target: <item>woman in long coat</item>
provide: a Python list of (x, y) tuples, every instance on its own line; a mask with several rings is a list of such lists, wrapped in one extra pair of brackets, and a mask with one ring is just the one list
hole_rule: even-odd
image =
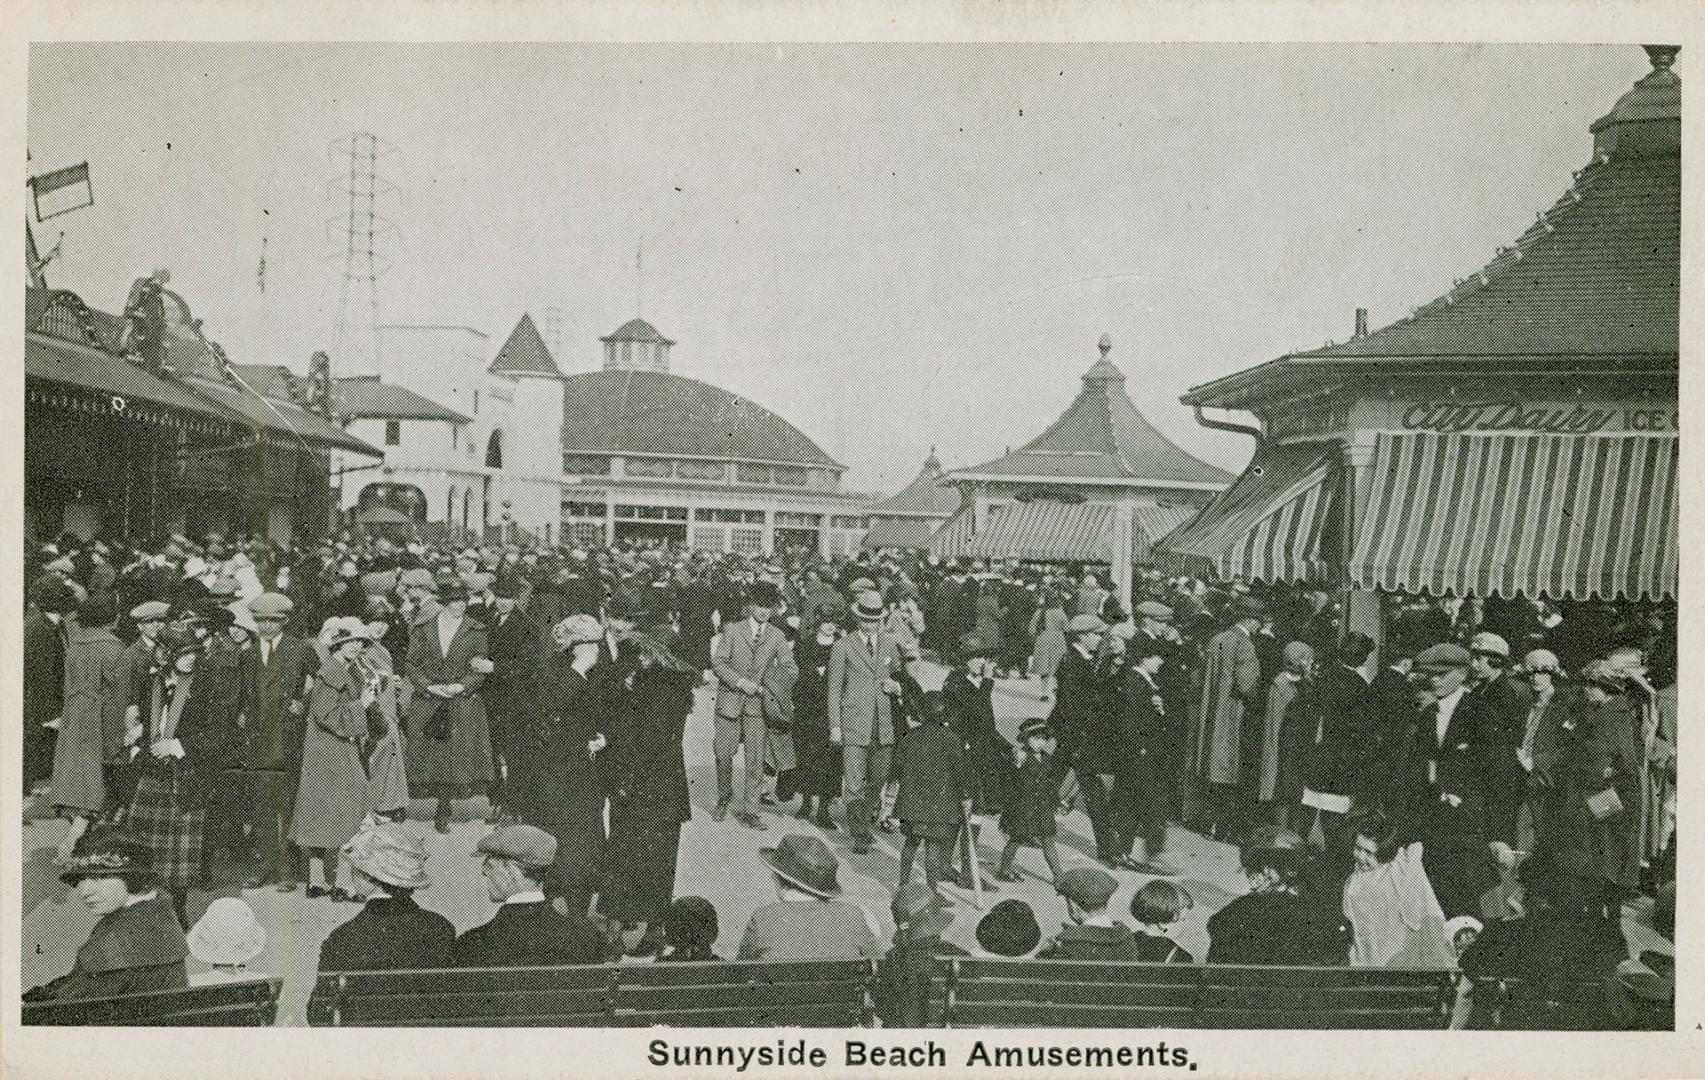
[[(467, 593), (459, 578), (449, 577), (438, 580), (439, 606), (426, 605), (412, 622), (404, 671), (414, 690), (406, 715), (405, 746), (408, 782), (415, 791), (436, 796), (435, 829), (448, 832), (451, 799), (466, 798), (484, 789), (494, 778), (488, 720), (480, 691), (485, 675), (491, 671), (485, 626), (467, 614)], [(442, 642), (442, 628), (454, 622), (449, 643)]]
[(646, 932), (654, 951), (662, 942), (662, 924), (672, 902), (681, 827), (692, 815), (682, 741), (686, 721), (694, 706), (694, 691), (703, 676), (659, 641), (641, 633), (623, 639), (624, 660), (632, 656), (625, 680), (628, 706), (612, 739), (609, 848), (599, 906), (605, 916)]
[(1032, 656), (1032, 674), (1042, 681), (1042, 700), (1049, 700), (1058, 666), (1067, 649), (1065, 632), (1069, 622), (1064, 594), (1056, 590), (1049, 590), (1045, 600), (1040, 604), (1032, 620), (1030, 630), (1035, 640)]
[(583, 613), (569, 616), (552, 629), (559, 650), (543, 660), (530, 713), (534, 729), (527, 735), (533, 751), (522, 789), (511, 796), (512, 807), (528, 822), (555, 836), (559, 850), (545, 886), (553, 900), (562, 899), (569, 914), (585, 916), (599, 884), (606, 840), (604, 813), (606, 797), (604, 763), (600, 758), (611, 739), (601, 702), (608, 699), (588, 676), (603, 651), (604, 628), (597, 618)]
[[(409, 801), (405, 743), (401, 719), (403, 707), (398, 692), (409, 684), (395, 674), (393, 656), (382, 643), (383, 633), (373, 633), (374, 640), (356, 657), (364, 682), (374, 687), (374, 701), (367, 711), (371, 750), (368, 755), (368, 770), (371, 796), (370, 807), (374, 814), (400, 821), (405, 816)], [(370, 632), (381, 631), (382, 623), (368, 623)]]
[[(309, 860), (308, 896), (353, 900), (354, 896), (338, 888), (338, 849), (358, 832), (371, 807), (371, 792), (363, 754), (368, 734), (367, 709), (376, 699), (376, 690), (368, 685), (357, 658), (370, 639), (367, 627), (355, 618), (330, 618), (319, 636), (328, 653), (309, 682), (301, 776), (288, 838), (307, 852)], [(312, 864), (316, 858), (322, 863), (323, 887), (312, 884)]]
[(1574, 715), (1561, 726), (1561, 761), (1547, 835), (1543, 840), (1561, 864), (1571, 870), (1598, 878), (1619, 910), (1621, 890), (1638, 887), (1641, 855), (1640, 814), (1641, 783), (1644, 760), (1639, 714), (1628, 699), (1625, 682), (1598, 660), (1582, 673), (1583, 688)]
[(102, 763), (123, 759), (127, 733), (126, 710), (130, 695), (130, 662), (112, 629), (117, 613), (110, 593), (93, 594), (82, 606), (76, 624), (71, 628), (65, 656), (65, 678), (61, 724), (56, 741), (50, 798), (57, 811), (70, 819), (70, 829), (58, 848), (61, 862), (70, 858), (74, 845), (105, 806), (106, 793)]
[(799, 817), (812, 820), (825, 832), (836, 829), (828, 807), (842, 789), (842, 749), (829, 741), (826, 673), (831, 650), (838, 637), (838, 625), (847, 619), (846, 606), (836, 598), (834, 602), (825, 604), (817, 610), (818, 625), (794, 643), (794, 653), (799, 674), (793, 688), (793, 733), (796, 767), (778, 781), (777, 797), (784, 800), (796, 793), (802, 797)]
[(975, 635), (992, 657), (1000, 655), (1004, 649), (1004, 638), (1003, 625), (1006, 613), (1001, 601), (1002, 581), (996, 577), (989, 577), (980, 584), (976, 605)]

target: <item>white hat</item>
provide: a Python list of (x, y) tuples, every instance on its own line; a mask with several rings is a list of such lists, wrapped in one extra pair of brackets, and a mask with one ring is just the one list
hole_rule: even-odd
[(1487, 631), (1483, 631), (1476, 634), (1472, 639), (1469, 647), (1471, 652), (1482, 652), (1508, 658), (1510, 654), (1509, 644), (1499, 635)]
[(361, 619), (353, 617), (333, 617), (327, 619), (319, 632), (318, 641), (329, 649), (334, 649), (351, 640), (372, 641), (372, 635), (366, 624)]
[(244, 964), (258, 956), (267, 946), (266, 930), (259, 924), (254, 911), (245, 901), (232, 897), (222, 897), (213, 901), (187, 936), (188, 950), (194, 958), (206, 964), (230, 966)]

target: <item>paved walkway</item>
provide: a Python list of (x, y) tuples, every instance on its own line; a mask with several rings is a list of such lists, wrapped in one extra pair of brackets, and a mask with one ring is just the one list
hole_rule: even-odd
[[(897, 881), (900, 839), (881, 835), (870, 854), (853, 855), (845, 831), (826, 833), (790, 815), (765, 815), (769, 830), (760, 834), (730, 821), (715, 824), (709, 816), (717, 794), (711, 749), (712, 692), (704, 688), (684, 735), (695, 818), (683, 828), (676, 895), (702, 895), (716, 904), (722, 928), (717, 951), (732, 955), (753, 909), (775, 897), (771, 876), (756, 854), (790, 831), (822, 835), (843, 861), (840, 876), (846, 899), (867, 906), (890, 936), (889, 901)], [(286, 978), (278, 1015), (281, 1026), (303, 1025), (322, 938), (359, 910), (356, 905), (261, 889), (243, 893), (235, 887), (213, 893), (192, 893), (189, 913), (194, 920), (217, 895), (243, 895), (268, 931), (269, 945), (250, 968)], [(57, 820), (26, 821), (23, 831), (22, 987), (33, 986), (67, 972), (94, 919), (60, 881), (51, 860), (66, 824)], [(480, 799), (459, 804), (449, 834), (437, 834), (430, 825), (431, 803), (415, 802), (409, 823), (425, 840), (434, 885), (416, 895), (423, 907), (442, 913), (461, 931), (489, 919), (492, 910), (472, 852), (489, 827), (482, 819), (487, 805)], [(1206, 918), (1244, 888), (1235, 847), (1174, 828), (1170, 834), (1167, 857), (1181, 871), (1176, 879), (1198, 902), (1179, 930), (1179, 941), (1199, 958), (1206, 954)], [(1065, 917), (1064, 904), (1052, 888), (1039, 851), (1025, 848), (1017, 859), (1025, 881), (1001, 884), (999, 893), (984, 895), (984, 907), (1014, 895), (1034, 907), (1045, 937), (1057, 931)], [(1023, 718), (1047, 712), (1034, 682), (1008, 681), (997, 684), (995, 700), (999, 724), (1010, 738)], [(1060, 820), (1059, 850), (1063, 865), (1094, 865), (1092, 835), (1081, 811)], [(974, 929), (980, 914), (969, 891), (946, 886), (957, 917), (943, 936), (966, 949), (975, 949)], [(1120, 888), (1111, 909), (1125, 913), (1130, 897), (1149, 877), (1119, 870)], [(1672, 949), (1646, 926), (1630, 922), (1636, 948)], [(996, 859), (1002, 839), (997, 830), (985, 827), (980, 841), (986, 868)], [(928, 664), (920, 678), (927, 688), (938, 687), (945, 671)]]

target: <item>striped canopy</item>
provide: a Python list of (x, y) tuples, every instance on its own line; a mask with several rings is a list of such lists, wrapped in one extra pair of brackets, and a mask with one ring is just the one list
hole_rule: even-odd
[(966, 546), (974, 530), (975, 524), (971, 506), (964, 505), (929, 537), (929, 552), (939, 558), (956, 558), (966, 554)]
[(1348, 578), (1356, 587), (1394, 591), (1559, 598), (1652, 599), (1676, 597), (1679, 551), (1679, 440), (1675, 435), (1623, 434), (1598, 436), (1381, 433), (1374, 458), (1374, 488), (1359, 522)]
[(1164, 538), (1154, 549), (1158, 560), (1227, 580), (1238, 576), (1249, 581), (1318, 582), (1328, 578), (1333, 514), (1339, 502), (1340, 446), (1332, 441), (1265, 446), (1237, 482), (1193, 519)]
[(993, 508), (985, 527), (967, 542), (966, 553), (982, 558), (1049, 561), (1111, 562), (1112, 544), (1117, 508), (1108, 504), (1083, 503), (1075, 504), (1039, 500), (1027, 503), (1021, 502)]

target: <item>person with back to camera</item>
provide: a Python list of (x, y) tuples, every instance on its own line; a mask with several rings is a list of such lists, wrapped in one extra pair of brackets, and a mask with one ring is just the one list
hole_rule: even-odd
[(921, 845), (924, 850), (924, 870), (929, 889), (937, 892), (951, 861), (950, 845), (970, 811), (964, 746), (948, 726), (949, 720), (941, 693), (933, 691), (923, 694), (922, 724), (900, 737), (894, 753), (892, 774), (898, 781), (896, 812), (905, 840), (900, 862), (899, 888), (903, 889), (911, 880), (913, 862)]
[(977, 945), (989, 956), (1016, 959), (1028, 958), (1036, 950), (1041, 941), (1041, 932), (1033, 910), (1026, 902), (1016, 899), (1007, 899), (998, 904), (979, 920), (976, 930)]
[(476, 848), (490, 900), (501, 906), (488, 922), (461, 933), (451, 950), (451, 964), (462, 967), (520, 967), (595, 964), (605, 960), (605, 941), (590, 919), (580, 913), (558, 914), (545, 895), (544, 880), (558, 856), (556, 840), (546, 831), (530, 825), (502, 826), (480, 840)]
[(1041, 958), (1083, 960), (1138, 960), (1142, 957), (1131, 927), (1113, 919), (1106, 909), (1119, 885), (1112, 875), (1097, 867), (1073, 867), (1059, 876), (1055, 888), (1066, 901), (1069, 921), (1041, 954)]
[(318, 962), (319, 972), (428, 969), (446, 967), (456, 931), (445, 916), (420, 908), (413, 893), (432, 884), (425, 868), (427, 853), (420, 839), (402, 823), (369, 820), (343, 847), (341, 853), (349, 865), (352, 885), (365, 903), (358, 915), (334, 929), (321, 944)]
[(1132, 896), (1129, 907), (1133, 919), (1136, 923), (1135, 940), (1139, 960), (1150, 962), (1173, 963), (1195, 963), (1195, 958), (1166, 933), (1166, 928), (1173, 926), (1194, 906), (1194, 898), (1185, 888), (1172, 882), (1158, 880), (1148, 882)]
[(740, 960), (875, 959), (882, 955), (875, 916), (863, 908), (838, 899), (843, 891), (838, 879), (839, 861), (826, 844), (816, 836), (797, 834), (785, 836), (775, 848), (760, 848), (759, 857), (772, 871), (779, 898), (755, 910), (742, 937), (738, 955)]
[(1211, 941), (1206, 963), (1320, 966), (1342, 966), (1346, 961), (1351, 932), (1336, 904), (1328, 905), (1311, 893), (1318, 891), (1305, 842), (1289, 830), (1260, 830), (1240, 849), (1240, 861), (1251, 891), (1235, 898), (1207, 921)]

